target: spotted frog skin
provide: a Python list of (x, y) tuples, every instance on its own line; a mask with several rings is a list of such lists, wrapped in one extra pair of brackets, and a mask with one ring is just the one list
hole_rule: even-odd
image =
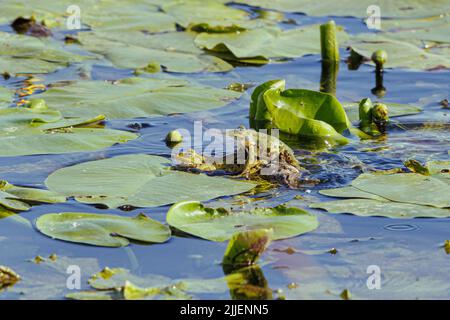
[[(307, 172), (306, 169), (302, 168), (289, 147), (277, 138), (251, 129), (226, 130), (227, 137), (235, 139), (236, 147), (234, 154), (230, 154), (220, 158), (212, 158), (205, 157), (197, 153), (193, 150), (178, 153), (176, 159), (178, 164), (174, 167), (179, 170), (192, 171), (198, 170), (209, 172), (220, 170), (231, 173), (239, 177), (243, 177), (250, 180), (258, 180), (262, 179), (277, 184), (285, 185), (292, 188), (298, 188)], [(239, 150), (245, 155), (245, 163), (236, 161)]]

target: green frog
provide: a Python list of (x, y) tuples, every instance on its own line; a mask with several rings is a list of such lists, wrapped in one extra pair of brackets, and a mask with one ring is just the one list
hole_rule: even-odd
[[(176, 155), (177, 165), (174, 167), (179, 170), (189, 171), (196, 170), (208, 172), (222, 170), (247, 179), (257, 181), (262, 179), (272, 183), (284, 185), (293, 188), (298, 188), (302, 182), (306, 181), (307, 170), (300, 165), (291, 148), (274, 136), (270, 135), (250, 129), (239, 128), (241, 129), (227, 130), (226, 135), (230, 138), (235, 139), (236, 147), (233, 154), (226, 155), (220, 158), (206, 157), (197, 153), (191, 149), (185, 152), (181, 152)], [(240, 152), (245, 156), (244, 161), (237, 161)]]

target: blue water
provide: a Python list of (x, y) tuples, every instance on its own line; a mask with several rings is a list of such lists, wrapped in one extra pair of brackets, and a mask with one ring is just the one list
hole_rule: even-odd
[[(326, 214), (322, 211), (309, 209), (318, 215), (321, 225), (318, 230), (296, 238), (273, 243), (264, 256), (262, 269), (270, 288), (281, 289), (285, 298), (337, 298), (342, 290), (348, 288), (355, 298), (450, 298), (450, 285), (447, 280), (450, 258), (440, 246), (450, 235), (450, 219), (395, 219)], [(293, 198), (298, 194), (309, 199), (322, 197), (316, 191), (320, 189), (346, 185), (361, 173), (357, 165), (375, 169), (388, 169), (402, 166), (402, 160), (413, 158), (423, 161), (449, 158), (450, 138), (449, 111), (441, 108), (439, 101), (448, 98), (450, 71), (419, 72), (404, 70), (387, 70), (383, 80), (387, 91), (382, 101), (415, 104), (424, 108), (421, 114), (396, 119), (411, 129), (406, 131), (395, 126), (391, 128), (386, 141), (353, 142), (348, 145), (332, 149), (330, 153), (295, 150), (297, 154), (317, 157), (321, 161), (320, 165), (309, 165), (312, 174), (324, 182), (317, 187), (291, 190), (282, 187), (256, 196), (265, 206), (286, 203), (306, 207), (307, 203)], [(48, 277), (52, 272), (27, 261), (38, 255), (47, 256), (53, 253), (73, 258), (92, 258), (97, 260), (99, 267), (121, 267), (131, 269), (136, 275), (159, 274), (174, 278), (211, 278), (224, 276), (220, 263), (226, 244), (190, 238), (173, 237), (168, 243), (157, 245), (131, 245), (126, 248), (100, 248), (53, 240), (10, 218), (0, 220), (0, 263), (11, 267), (24, 276), (23, 283), (31, 277)], [(137, 123), (142, 125), (139, 139), (96, 152), (0, 158), (0, 177), (18, 185), (41, 187), (48, 174), (60, 168), (86, 161), (125, 154), (142, 153), (169, 156), (171, 151), (162, 141), (169, 130), (180, 128), (192, 130), (194, 121), (203, 121), (204, 128), (235, 128), (242, 124), (248, 126), (249, 89), (240, 100), (216, 110), (155, 118), (107, 121), (107, 127), (132, 131), (128, 125)], [(317, 55), (310, 55), (280, 64), (271, 64), (261, 67), (238, 67), (229, 73), (215, 74), (171, 75), (193, 79), (202, 83), (222, 88), (233, 82), (248, 83), (256, 85), (270, 79), (285, 78), (289, 88), (319, 89), (321, 64)], [(356, 71), (349, 71), (342, 61), (337, 84), (337, 98), (341, 101), (357, 101), (364, 97), (377, 98), (370, 93), (375, 81), (374, 68), (363, 65)], [(70, 200), (63, 204), (33, 206), (31, 210), (19, 215), (32, 223), (42, 214), (66, 211), (102, 213), (107, 211)], [(132, 71), (94, 65), (91, 74), (92, 79), (117, 79), (132, 76)], [(77, 80), (79, 66), (75, 65), (41, 77), (46, 84), (64, 80)], [(127, 216), (142, 212), (160, 221), (165, 221), (166, 207), (137, 209), (127, 213), (114, 208), (106, 212)], [(366, 285), (368, 265), (377, 265), (381, 268), (382, 286), (380, 290), (369, 290)], [(345, 26), (350, 33), (366, 31), (363, 22), (353, 18), (337, 18), (337, 23)], [(292, 14), (288, 16), (300, 25), (322, 22), (327, 19)], [(22, 85), (23, 77), (0, 81), (1, 85), (17, 89)], [(0, 298), (22, 298), (17, 291), (0, 292)], [(229, 292), (214, 295), (200, 294), (199, 298), (230, 298)], [(389, 150), (365, 153), (362, 149), (389, 145)], [(446, 124), (436, 129), (420, 129), (423, 123)], [(280, 251), (289, 247), (295, 248), (297, 252), (291, 255)], [(61, 299), (68, 292), (67, 288), (51, 298)], [(88, 273), (83, 271), (83, 288), (87, 289)], [(288, 289), (287, 285), (292, 282), (298, 284), (297, 289)], [(336, 255), (325, 252), (334, 247), (339, 251)], [(347, 53), (342, 49), (341, 56), (346, 57)], [(232, 198), (224, 198), (224, 202), (231, 202)], [(20, 290), (20, 283), (15, 286)]]

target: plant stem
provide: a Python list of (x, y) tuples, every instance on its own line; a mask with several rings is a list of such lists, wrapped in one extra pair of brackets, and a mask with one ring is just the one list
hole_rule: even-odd
[(336, 35), (336, 26), (334, 21), (330, 19), (330, 21), (320, 26), (321, 49), (322, 61), (339, 61), (339, 47)]

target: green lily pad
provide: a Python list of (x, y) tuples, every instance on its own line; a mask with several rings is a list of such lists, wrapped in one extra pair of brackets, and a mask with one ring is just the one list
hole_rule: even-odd
[(384, 19), (381, 21), (382, 29), (389, 31), (385, 33), (381, 33), (391, 38), (408, 41), (428, 41), (440, 43), (449, 43), (450, 41), (448, 34), (450, 31), (450, 17), (447, 15), (441, 14), (436, 16), (423, 18), (409, 19)]
[(13, 101), (14, 91), (6, 88), (4, 87), (0, 87), (0, 108), (4, 108), (9, 106), (12, 102)]
[(309, 206), (312, 208), (316, 208), (325, 210), (331, 213), (349, 213), (360, 216), (380, 216), (392, 218), (415, 218), (419, 217), (436, 218), (443, 218), (450, 217), (450, 210), (446, 209), (438, 208), (407, 203), (384, 201), (380, 201), (368, 199), (347, 199), (346, 200), (319, 202), (321, 203), (314, 203)]
[(216, 23), (226, 24), (231, 21), (233, 22), (248, 19), (249, 14), (245, 11), (227, 6), (220, 1), (208, 0), (178, 0), (174, 1), (169, 1), (162, 5), (162, 10), (172, 16), (173, 16), (177, 23), (185, 28), (192, 24), (214, 21)]
[(100, 269), (98, 262), (96, 258), (77, 258), (61, 256), (55, 257), (53, 255), (49, 257), (40, 257), (36, 259), (29, 260), (28, 265), (19, 267), (18, 271), (24, 280), (18, 283), (8, 291), (18, 294), (19, 299), (36, 300), (61, 299), (69, 290), (67, 286), (68, 277), (74, 273), (68, 273), (73, 267), (78, 265), (82, 282), (89, 277), (89, 275)]
[[(259, 58), (263, 63), (267, 63), (267, 59), (274, 58), (293, 58), (302, 56), (308, 54), (316, 54), (320, 53), (320, 36), (319, 25), (308, 26), (284, 31), (276, 27), (271, 27), (261, 28), (234, 33), (201, 33), (195, 39), (195, 44), (201, 48), (224, 54), (230, 53), (238, 60), (245, 62), (250, 58)], [(337, 35), (340, 42), (347, 41), (348, 35), (340, 29)]]
[[(120, 30), (133, 31), (140, 31), (152, 33), (159, 32), (176, 31), (175, 19), (169, 15), (159, 11), (158, 7), (151, 4), (137, 3), (133, 1), (99, 1), (93, 5), (89, 5), (82, 13), (82, 22), (88, 25), (94, 30), (108, 32)], [(83, 5), (79, 8), (83, 10)]]
[(264, 86), (262, 90), (255, 89), (255, 92), (259, 92), (259, 98), (253, 97), (252, 100), (257, 101), (257, 106), (256, 117), (260, 114), (262, 110), (267, 110), (265, 117), (277, 128), (286, 133), (293, 135), (312, 137), (319, 137), (331, 140), (338, 143), (346, 143), (347, 139), (340, 134), (351, 126), (344, 109), (337, 99), (333, 96), (329, 94), (310, 90), (298, 89), (294, 89), (284, 90), (284, 80), (278, 80), (269, 87)]
[(394, 39), (385, 34), (375, 35), (377, 34), (359, 34), (350, 38), (349, 45), (353, 51), (368, 59), (368, 63), (374, 64), (370, 59), (373, 52), (381, 48), (387, 52), (388, 58), (385, 64), (385, 68), (405, 68), (417, 70), (426, 70), (439, 67), (450, 68), (450, 59), (446, 48), (437, 47), (425, 48), (421, 47), (421, 44), (414, 41), (404, 41)]
[[(79, 295), (70, 296), (69, 298), (76, 299), (84, 299), (95, 293), (104, 293), (108, 296), (114, 299), (120, 298), (128, 300), (179, 299), (192, 299), (191, 293), (220, 293), (228, 291), (230, 284), (237, 286), (245, 283), (242, 274), (238, 273), (219, 278), (203, 279), (190, 278), (184, 279), (173, 279), (159, 275), (136, 276), (126, 269), (120, 268), (112, 268), (106, 267), (103, 270), (92, 275), (88, 282), (96, 291), (90, 291), (85, 297), (84, 292), (79, 292)], [(113, 297), (113, 292), (122, 292), (121, 297)]]
[[(389, 112), (389, 118), (396, 117), (416, 114), (422, 112), (422, 108), (413, 105), (385, 102), (388, 108)], [(359, 121), (359, 102), (344, 102), (343, 105), (346, 113), (348, 117), (351, 122), (355, 122)]]
[(112, 295), (104, 292), (94, 291), (80, 291), (78, 292), (70, 293), (65, 296), (66, 299), (79, 300), (112, 300)]
[(345, 200), (314, 203), (309, 207), (323, 209), (333, 213), (351, 213), (363, 216), (384, 216), (394, 218), (437, 217), (450, 217), (450, 203), (447, 196), (450, 192), (449, 173), (450, 161), (432, 161), (427, 164), (427, 174), (409, 173), (379, 174), (363, 174), (353, 181), (350, 186), (341, 188), (322, 190), (318, 192), (331, 197), (349, 198)]
[(202, 72), (224, 72), (233, 69), (231, 65), (219, 58), (208, 55), (194, 46), (194, 34), (186, 32), (172, 32), (160, 34), (147, 34), (137, 31), (113, 31), (109, 32), (85, 32), (79, 33), (77, 37), (84, 49), (88, 50), (97, 54), (101, 54), (117, 68), (136, 69), (143, 69), (150, 64), (154, 64), (162, 66), (166, 71), (173, 72), (187, 73)]
[(185, 201), (174, 204), (169, 210), (167, 216), (167, 221), (169, 225), (182, 231), (204, 239), (221, 242), (230, 239), (234, 233), (248, 230), (259, 229), (273, 229), (273, 240), (283, 239), (296, 236), (313, 230), (318, 227), (318, 223), (317, 218), (309, 213), (298, 208), (281, 206), (273, 208), (258, 208), (250, 211), (238, 212), (231, 212), (221, 208), (218, 209), (208, 208), (199, 202), (195, 201)]
[(83, 81), (64, 86), (53, 87), (41, 95), (51, 107), (61, 111), (64, 116), (76, 116), (80, 114), (92, 116), (103, 114), (109, 119), (144, 117), (164, 115), (171, 113), (184, 113), (216, 108), (223, 106), (240, 97), (242, 93), (229, 90), (218, 89), (207, 86), (195, 85), (187, 81), (178, 79), (128, 78), (113, 83), (102, 81)]
[(395, 174), (382, 175), (372, 174), (362, 174), (352, 182), (352, 186), (363, 191), (369, 192), (390, 200), (397, 202), (434, 206), (440, 208), (450, 207), (450, 185), (439, 179), (414, 173), (399, 173)]
[(65, 202), (66, 198), (63, 196), (54, 192), (46, 190), (32, 188), (13, 186), (15, 185), (10, 184), (4, 180), (0, 180), (0, 205), (6, 208), (11, 210), (22, 211), (28, 210), (30, 206), (27, 202), (55, 203)]
[(298, 12), (305, 13), (312, 16), (347, 16), (361, 17), (365, 18), (367, 15), (367, 8), (372, 5), (376, 5), (380, 7), (382, 17), (390, 17), (394, 18), (403, 17), (424, 17), (442, 14), (446, 12), (450, 12), (450, 4), (445, 0), (439, 0), (431, 2), (420, 0), (398, 0), (394, 1), (386, 0), (362, 0), (364, 1), (344, 0), (340, 1), (338, 6), (334, 0), (324, 0), (319, 3), (313, 0), (305, 0), (301, 1), (295, 0), (238, 0), (234, 2), (286, 12)]
[(51, 174), (45, 182), (49, 189), (67, 196), (74, 196), (77, 201), (88, 203), (102, 203), (112, 208), (124, 205), (131, 205), (137, 207), (150, 207), (170, 204), (184, 200), (193, 200), (204, 201), (227, 195), (232, 195), (248, 191), (257, 185), (249, 182), (239, 181), (221, 177), (210, 177), (204, 174), (195, 174), (170, 170), (171, 161), (162, 157), (139, 154), (114, 157), (103, 160), (87, 162), (73, 166), (60, 169)]
[(371, 199), (381, 201), (388, 201), (388, 200), (382, 197), (372, 193), (363, 191), (352, 186), (346, 186), (348, 187), (344, 187), (332, 189), (328, 189), (320, 190), (319, 193), (327, 196), (341, 198), (360, 198)]
[(117, 247), (127, 246), (130, 240), (134, 240), (152, 243), (162, 243), (166, 241), (170, 238), (170, 229), (162, 224), (142, 214), (132, 218), (106, 214), (97, 214), (69, 212), (54, 214), (46, 214), (39, 217), (36, 222), (37, 229), (42, 233), (50, 237), (61, 240), (98, 246)]
[(14, 108), (0, 109), (0, 123), (3, 127), (0, 131), (0, 147), (2, 150), (0, 157), (40, 154), (56, 154), (98, 150), (112, 145), (116, 143), (124, 143), (130, 140), (137, 138), (136, 134), (124, 131), (98, 128), (87, 128), (79, 127), (102, 121), (106, 118), (102, 115), (91, 118), (87, 117), (79, 118), (64, 119), (59, 111), (50, 109), (44, 105), (39, 108), (28, 108), (18, 107)]
[(68, 66), (70, 63), (81, 62), (87, 59), (92, 59), (92, 56), (84, 56), (65, 50), (63, 46), (54, 40), (50, 39), (39, 39), (30, 36), (13, 34), (0, 31), (0, 73), (6, 72), (10, 74), (27, 73), (25, 74), (36, 73), (46, 73), (54, 71), (59, 68)]

